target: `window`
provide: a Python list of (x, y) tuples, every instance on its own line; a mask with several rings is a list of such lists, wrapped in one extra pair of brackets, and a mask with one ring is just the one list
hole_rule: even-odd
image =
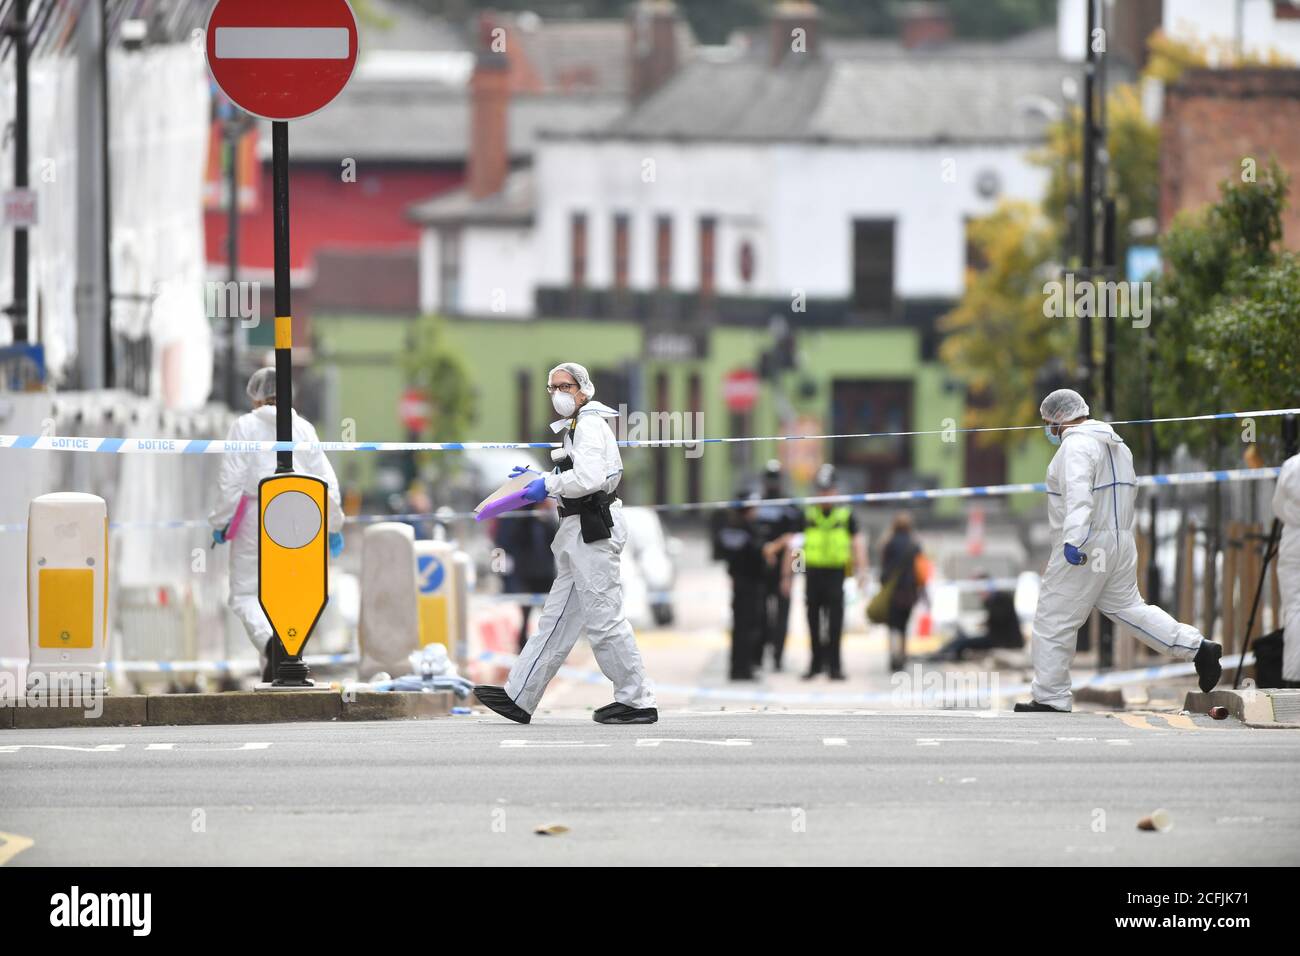
[(573, 213), (571, 220), (571, 288), (580, 289), (585, 287), (587, 274), (587, 222), (586, 215), (582, 213)]
[[(686, 459), (687, 500), (693, 502), (702, 500), (702, 457), (698, 452), (702, 446), (697, 446)], [(700, 374), (692, 372), (688, 379), (688, 409), (693, 423), (700, 421), (702, 409), (702, 384)]]
[[(906, 431), (910, 429), (913, 386), (908, 380), (837, 379), (832, 382), (830, 423), (833, 434), (852, 435)], [(882, 437), (837, 439), (832, 441), (832, 461), (838, 466), (863, 474), (866, 487), (852, 491), (893, 491), (908, 487), (912, 443), (905, 437)]]
[(532, 433), (533, 396), (532, 375), (528, 369), (519, 369), (516, 373), (516, 403), (519, 441), (531, 441)]
[(858, 310), (876, 313), (889, 313), (893, 307), (894, 225), (893, 220), (858, 220), (853, 223), (853, 304)]
[[(987, 440), (994, 437), (985, 433), (966, 432), (964, 448), (964, 483), (968, 486), (979, 486), (1003, 484), (1007, 479), (1007, 460), (1004, 446)], [(989, 409), (992, 405), (992, 396), (990, 392), (971, 389), (967, 395), (967, 407), (974, 409)]]
[(988, 268), (989, 263), (983, 251), (973, 238), (971, 232), (973, 220), (968, 217), (965, 221), (965, 263), (967, 271), (981, 272)]
[[(654, 477), (655, 499), (656, 503), (669, 503), (669, 462), (676, 456), (672, 454), (655, 454), (652, 459), (654, 463)], [(669, 376), (666, 372), (660, 371), (655, 373), (655, 407), (657, 411), (667, 412), (670, 408)]]
[(629, 219), (626, 214), (615, 214), (614, 219), (613, 244), (613, 283), (616, 290), (622, 291), (628, 289), (629, 279), (629, 254), (630, 250)]
[(444, 314), (458, 314), (460, 309), (459, 292), (460, 252), (460, 232), (455, 229), (446, 229), (441, 232), (439, 254), (439, 301)]
[(672, 277), (672, 222), (670, 216), (662, 215), (656, 218), (656, 287), (661, 290), (666, 290), (671, 287)]
[(713, 298), (715, 286), (716, 219), (712, 217), (702, 217), (699, 221), (699, 286), (698, 291), (701, 298)]

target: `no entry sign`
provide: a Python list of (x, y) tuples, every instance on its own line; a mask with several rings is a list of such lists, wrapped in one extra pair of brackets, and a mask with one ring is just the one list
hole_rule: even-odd
[(358, 57), (358, 34), (355, 18), (347, 0), (218, 0), (209, 18), (206, 36), (207, 59), (215, 82), (232, 101), (247, 112), (269, 120), (290, 120), (307, 116), (325, 107), (347, 84)]

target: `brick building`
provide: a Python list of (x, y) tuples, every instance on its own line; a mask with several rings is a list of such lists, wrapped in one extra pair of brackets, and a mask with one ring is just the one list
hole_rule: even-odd
[[(1243, 159), (1252, 158), (1260, 168), (1273, 157), (1289, 175), (1294, 189), (1300, 182), (1300, 69), (1252, 68), (1230, 70), (1198, 69), (1189, 71), (1166, 90), (1162, 133), (1160, 218), (1165, 227), (1179, 211), (1199, 208), (1218, 199), (1221, 181), (1243, 175)], [(1293, 200), (1283, 214), (1284, 242), (1290, 249), (1300, 249), (1300, 203)]]

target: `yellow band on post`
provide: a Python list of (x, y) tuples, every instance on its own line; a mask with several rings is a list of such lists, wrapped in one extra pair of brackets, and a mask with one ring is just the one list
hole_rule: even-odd
[(292, 321), (290, 316), (277, 316), (275, 320), (275, 348), (280, 349), (287, 349), (292, 347)]

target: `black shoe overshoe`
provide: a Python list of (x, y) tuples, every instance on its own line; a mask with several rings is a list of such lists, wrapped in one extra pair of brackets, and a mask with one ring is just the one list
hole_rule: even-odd
[(657, 722), (658, 718), (657, 708), (634, 708), (621, 703), (615, 702), (599, 709), (593, 713), (593, 720), (598, 723), (613, 724), (649, 724)]
[(1203, 641), (1194, 658), (1194, 663), (1198, 679), (1198, 684), (1201, 691), (1208, 693), (1216, 686), (1222, 675), (1222, 667), (1220, 661), (1222, 653), (1222, 647), (1219, 643), (1208, 640)]
[(1069, 712), (1034, 701), (1028, 702), (1019, 702), (1014, 705), (1013, 712), (1019, 713), (1030, 712), (1068, 713)]
[(531, 723), (531, 715), (514, 703), (502, 687), (490, 685), (476, 685), (473, 690), (479, 703), (502, 716), (519, 723), (526, 724)]

